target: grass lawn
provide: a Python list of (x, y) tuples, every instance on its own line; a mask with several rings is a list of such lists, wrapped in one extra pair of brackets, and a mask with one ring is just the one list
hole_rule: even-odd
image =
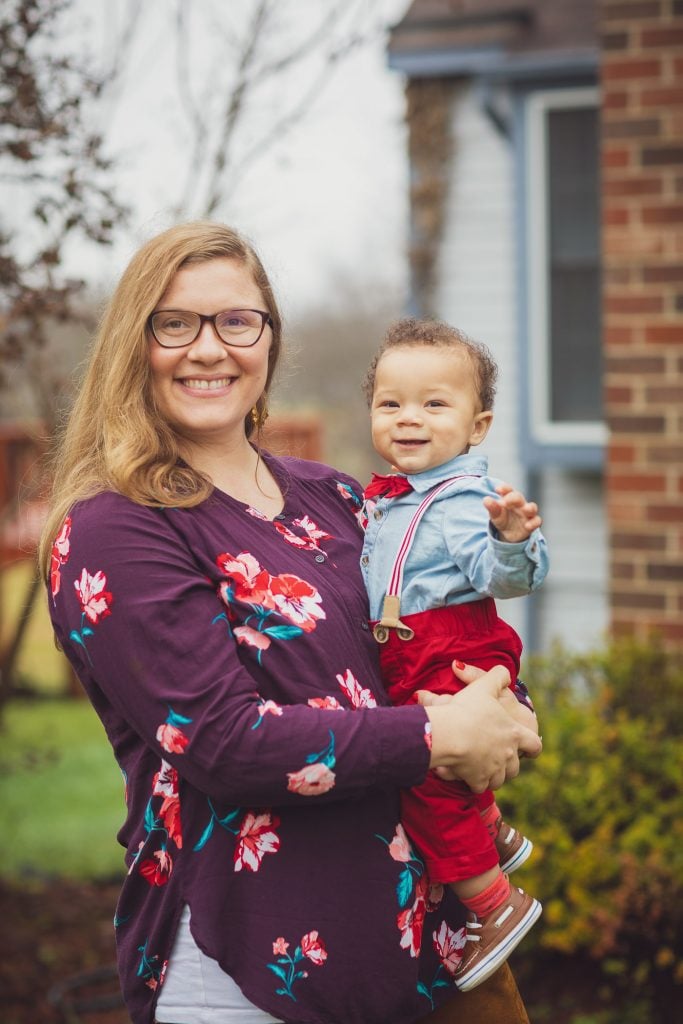
[[(52, 630), (48, 612), (46, 590), (42, 586), (37, 594), (30, 621), (19, 656), (16, 668), (16, 677), (19, 682), (46, 692), (55, 693), (63, 692), (68, 676), (66, 659), (54, 646)], [(0, 575), (0, 639), (6, 644), (11, 628), (16, 622), (35, 567), (30, 559), (8, 566)]]
[(0, 734), (0, 834), (3, 838), (0, 873), (5, 878), (60, 875), (76, 879), (121, 877), (124, 873), (123, 850), (115, 840), (116, 832), (124, 817), (123, 782), (102, 727), (90, 705), (85, 700), (48, 698), (28, 701), (15, 700), (7, 707), (4, 730)]

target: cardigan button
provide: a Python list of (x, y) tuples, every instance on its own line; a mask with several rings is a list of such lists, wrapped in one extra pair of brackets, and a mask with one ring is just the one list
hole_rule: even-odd
[(373, 513), (375, 520), (377, 520), (381, 519), (383, 514), (381, 509), (376, 508)]
[(361, 564), (365, 566), (369, 565), (369, 556), (367, 555), (363, 555), (361, 559)]

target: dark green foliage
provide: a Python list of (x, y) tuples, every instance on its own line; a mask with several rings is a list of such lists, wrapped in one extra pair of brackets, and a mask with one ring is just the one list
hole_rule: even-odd
[(557, 648), (551, 656), (530, 661), (525, 677), (537, 707), (544, 741), (543, 757), (524, 768), (522, 778), (504, 789), (499, 800), (507, 816), (533, 840), (536, 853), (520, 873), (520, 882), (545, 904), (541, 923), (524, 943), (527, 951), (588, 958), (600, 965), (602, 975), (614, 992), (651, 1006), (654, 1020), (674, 1019), (655, 1008), (683, 1006), (683, 658), (655, 644), (647, 646), (621, 641), (593, 654), (576, 656)]

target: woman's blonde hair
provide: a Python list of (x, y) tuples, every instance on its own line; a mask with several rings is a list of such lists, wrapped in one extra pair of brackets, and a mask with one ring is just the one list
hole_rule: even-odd
[(265, 390), (256, 403), (256, 413), (245, 418), (245, 435), (265, 419), (268, 392), (280, 357), (282, 341), (281, 315), (266, 271), (252, 245), (230, 227), (210, 222), (194, 222), (176, 226), (151, 239), (133, 256), (104, 312), (78, 395), (59, 441), (51, 469), (53, 482), (50, 508), (38, 552), (43, 577), (47, 576), (52, 543), (66, 515), (76, 502), (105, 490), (114, 490), (142, 505), (188, 507), (199, 503), (211, 494), (212, 483), (203, 475), (179, 460), (178, 436), (157, 410), (152, 390), (147, 320), (180, 267), (223, 257), (237, 260), (250, 272), (263, 297), (273, 325)]

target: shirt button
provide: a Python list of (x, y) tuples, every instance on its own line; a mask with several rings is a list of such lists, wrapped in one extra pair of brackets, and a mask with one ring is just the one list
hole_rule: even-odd
[(286, 517), (284, 513), (279, 513), (281, 514), (277, 514), (274, 516), (274, 520), (281, 521), (285, 519)]
[(315, 556), (315, 560), (316, 562), (321, 563), (325, 562), (325, 555), (324, 555), (320, 553)]
[(366, 631), (369, 631), (369, 627), (368, 623), (364, 620), (361, 620), (361, 628)]
[(363, 555), (361, 559), (361, 561), (362, 565), (367, 566), (369, 563), (369, 556), (365, 555)]
[(373, 514), (375, 519), (377, 520), (381, 519), (383, 514), (381, 510), (376, 508)]

